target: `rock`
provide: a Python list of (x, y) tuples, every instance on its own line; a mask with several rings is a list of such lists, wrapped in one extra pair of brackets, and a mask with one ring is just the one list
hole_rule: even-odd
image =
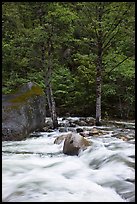
[(75, 120), (75, 124), (79, 126), (87, 126), (87, 123), (81, 119), (76, 121)]
[(89, 132), (85, 131), (86, 132), (80, 132), (79, 134), (84, 137), (89, 137)]
[(99, 129), (94, 128), (90, 131), (89, 132), (89, 136), (98, 136), (103, 135), (108, 133), (106, 132), (105, 132)]
[(74, 121), (73, 121), (76, 125), (81, 126), (94, 126), (95, 124), (95, 119), (92, 117), (81, 117), (79, 118)]
[(87, 139), (80, 135), (76, 133), (72, 133), (66, 137), (64, 143), (63, 149), (63, 153), (69, 155), (78, 155), (80, 151), (80, 150), (84, 150), (85, 149), (92, 144), (91, 143), (91, 142), (87, 140)]
[(67, 134), (63, 134), (59, 136), (54, 140), (54, 144), (59, 144), (64, 141), (65, 138), (73, 134), (69, 133), (65, 133)]
[(76, 131), (78, 133), (83, 132), (83, 129), (81, 128), (77, 128)]
[(122, 139), (124, 141), (128, 141), (128, 138), (124, 136), (119, 138), (120, 139)]
[(113, 121), (103, 120), (102, 123), (104, 126), (111, 126), (119, 128), (130, 129), (135, 129), (135, 121), (131, 121), (127, 122), (128, 121), (124, 122), (126, 121)]
[(58, 128), (59, 132), (67, 132), (68, 130), (68, 128), (66, 127), (60, 127)]
[(124, 140), (122, 141), (128, 141), (129, 139), (128, 140), (127, 136), (119, 134), (118, 133), (117, 138)]
[(41, 88), (36, 84), (31, 82), (28, 83), (24, 85), (13, 94), (3, 95), (2, 98), (2, 140), (21, 140), (25, 138), (31, 133), (36, 130), (40, 130), (45, 126), (46, 108), (46, 102), (45, 95)]
[(68, 126), (72, 127), (76, 127), (76, 124), (75, 124), (70, 121), (70, 125)]
[(53, 128), (53, 123), (51, 117), (46, 117), (45, 120), (45, 124), (46, 128), (51, 129)]
[(86, 122), (88, 126), (92, 126), (95, 125), (95, 118), (91, 117), (86, 117)]

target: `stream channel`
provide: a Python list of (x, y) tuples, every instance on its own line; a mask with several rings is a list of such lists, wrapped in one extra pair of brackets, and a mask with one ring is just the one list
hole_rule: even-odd
[[(59, 117), (59, 122), (65, 124), (60, 129), (52, 131), (38, 132), (31, 134), (27, 139), (20, 141), (2, 141), (2, 202), (135, 202), (135, 123), (126, 123), (122, 122), (113, 124), (113, 122), (106, 125), (97, 127), (95, 126), (83, 126), (67, 127), (67, 121)], [(63, 154), (63, 142), (59, 144), (55, 144), (54, 142), (57, 136), (71, 132), (75, 133), (78, 128), (82, 128), (85, 132), (94, 129), (105, 131), (105, 134), (96, 136), (88, 136), (87, 139), (91, 141), (92, 145), (85, 150), (80, 152), (78, 156), (71, 156)], [(78, 118), (71, 118), (72, 121), (78, 120)]]

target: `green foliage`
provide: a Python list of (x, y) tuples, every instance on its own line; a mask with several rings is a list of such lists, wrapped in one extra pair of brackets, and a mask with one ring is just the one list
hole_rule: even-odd
[[(52, 86), (59, 115), (69, 112), (76, 115), (90, 115), (95, 116), (96, 90), (96, 72), (98, 49), (98, 37), (101, 30), (102, 34), (102, 44), (103, 48), (102, 55), (102, 115), (132, 118), (134, 117), (135, 93), (135, 6), (135, 2), (3, 2), (2, 5), (2, 92), (7, 94), (14, 90), (19, 86), (27, 82), (32, 81), (37, 82), (45, 91), (45, 76), (49, 61), (49, 38), (52, 43), (52, 48), (51, 52), (52, 58)], [(98, 8), (103, 11), (101, 26), (98, 17)], [(63, 57), (63, 53), (68, 48), (71, 50), (70, 54), (67, 59)], [(45, 51), (41, 51), (44, 47)]]

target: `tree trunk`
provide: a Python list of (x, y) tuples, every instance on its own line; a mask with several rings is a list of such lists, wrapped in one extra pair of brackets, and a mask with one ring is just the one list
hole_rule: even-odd
[[(50, 115), (52, 119), (53, 127), (54, 129), (58, 127), (58, 122), (57, 118), (56, 109), (55, 103), (52, 90), (51, 82), (52, 66), (52, 46), (51, 35), (50, 33), (52, 33), (52, 27), (50, 27), (51, 30), (49, 30), (49, 37), (47, 44), (48, 57), (48, 61), (47, 70), (45, 67), (46, 61), (45, 57), (46, 51), (46, 46), (43, 42), (43, 45), (41, 47), (42, 56), (42, 60), (43, 70), (45, 70), (45, 92), (47, 99)], [(42, 6), (40, 3), (40, 7), (37, 13), (39, 15), (40, 25), (43, 27), (45, 23), (43, 18), (44, 12), (42, 8)], [(45, 31), (46, 33), (46, 30)]]
[(46, 90), (45, 90), (47, 98), (49, 109), (50, 114), (52, 119), (53, 127), (55, 130), (58, 126), (58, 123), (56, 111), (55, 100), (54, 100), (52, 88), (51, 83), (52, 66), (52, 58), (51, 47), (51, 43), (49, 39), (48, 50), (48, 59), (47, 72), (45, 74), (45, 80)]
[(55, 129), (58, 127), (58, 123), (56, 111), (55, 103), (52, 90), (51, 83), (46, 87), (46, 92), (48, 103), (49, 109), (51, 116), (54, 130)]
[(97, 7), (98, 17), (99, 28), (97, 37), (98, 47), (97, 63), (96, 72), (96, 125), (101, 125), (101, 93), (102, 77), (102, 30), (101, 26), (102, 16), (102, 11), (100, 7), (98, 9)]
[(123, 118), (123, 115), (122, 104), (120, 96), (119, 97), (119, 107), (120, 113), (120, 117)]
[(99, 56), (98, 57), (98, 63), (96, 71), (96, 125), (101, 125), (101, 79), (102, 81), (101, 76), (101, 60)]

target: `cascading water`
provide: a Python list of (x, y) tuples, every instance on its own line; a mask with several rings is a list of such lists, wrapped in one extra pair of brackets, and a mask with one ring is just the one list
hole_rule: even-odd
[(114, 136), (112, 131), (108, 129), (107, 134), (96, 137), (89, 136), (88, 139), (92, 141), (92, 145), (82, 152), (77, 156), (70, 156), (63, 154), (62, 150), (63, 148), (63, 142), (60, 144), (54, 144), (55, 138), (61, 134), (59, 131), (38, 133), (31, 137), (23, 141), (4, 141), (2, 145), (3, 150), (2, 161), (2, 196), (3, 202), (135, 202), (135, 171), (134, 167), (135, 161), (135, 142), (134, 138), (127, 141), (124, 141)]

